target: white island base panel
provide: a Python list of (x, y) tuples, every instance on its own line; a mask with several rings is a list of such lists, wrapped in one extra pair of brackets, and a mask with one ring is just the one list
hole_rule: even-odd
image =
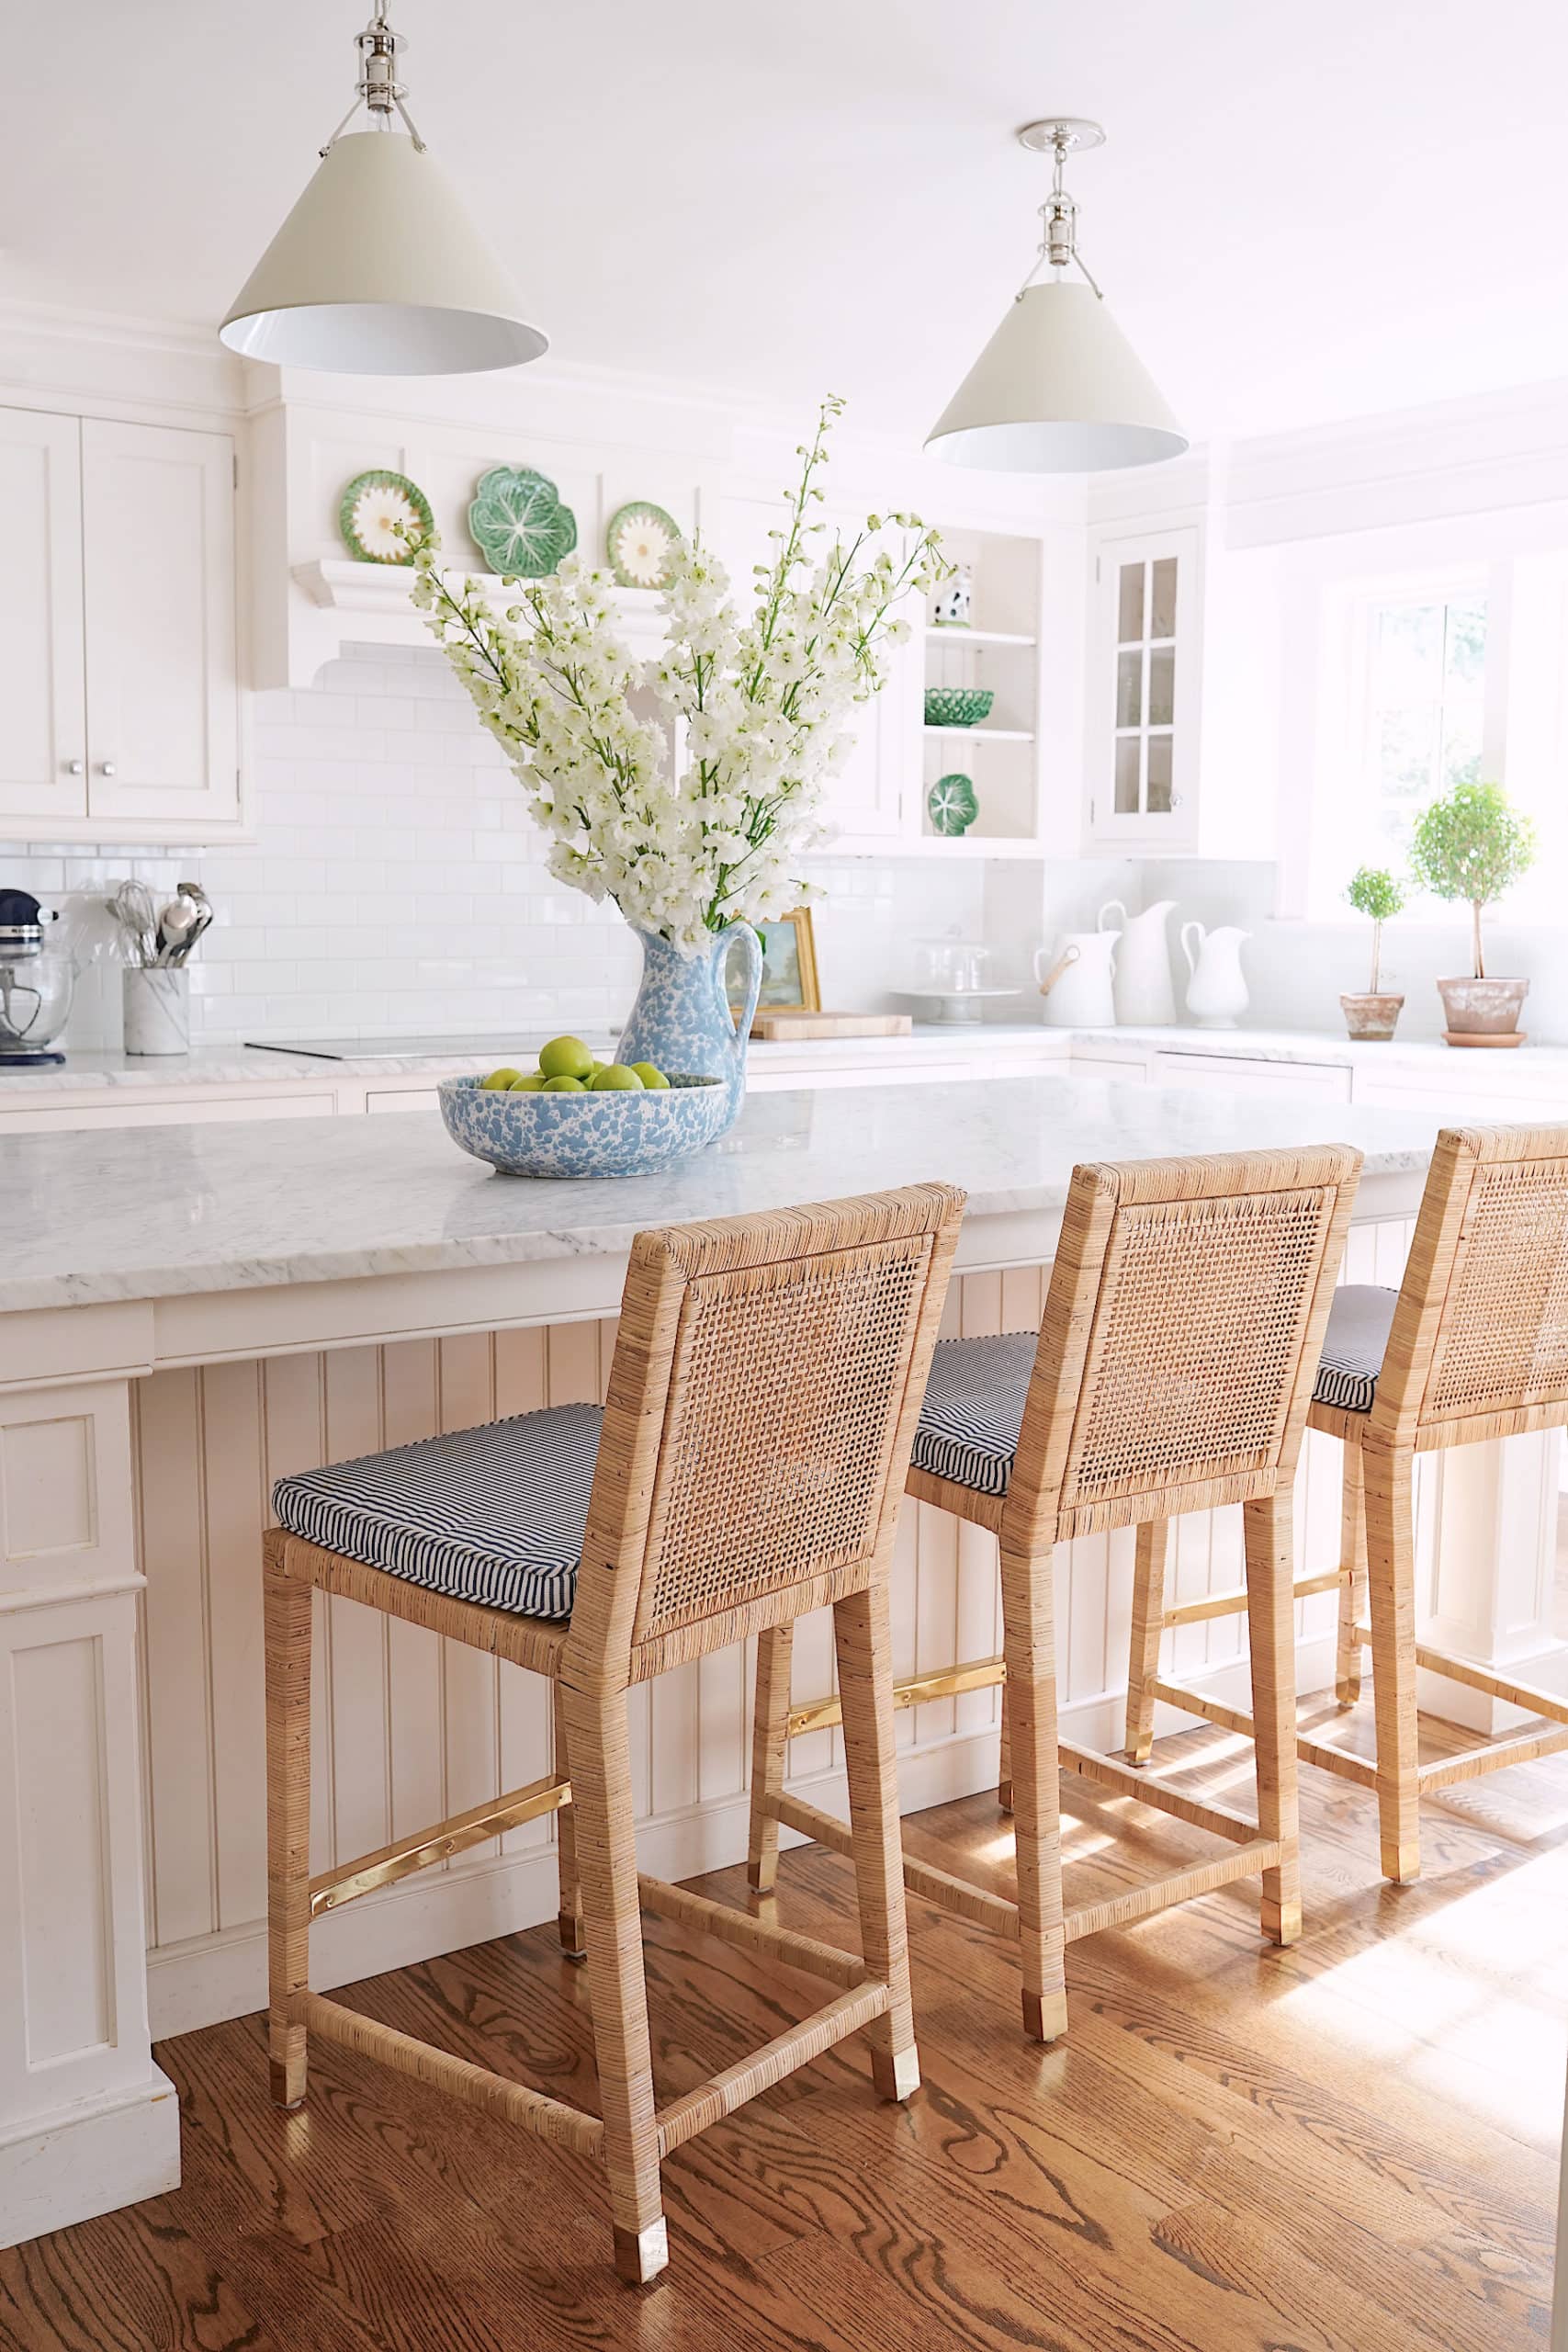
[[(14, 2243), (168, 2188), (177, 2177), (177, 2112), (150, 2041), (265, 2006), (265, 1792), (259, 1542), (272, 1481), (283, 1473), (538, 1406), (600, 1396), (612, 1354), (626, 1226), (697, 1211), (700, 1202), (620, 1187), (614, 1225), (566, 1224), (558, 1203), (440, 1156), (411, 1120), (392, 1144), (315, 1122), (272, 1161), (280, 1233), (254, 1225), (235, 1189), (275, 1149), (272, 1128), (23, 1139), (0, 1147), (16, 1235), (0, 1295), (0, 2243)], [(975, 1090), (908, 1089), (919, 1107), (777, 1097), (705, 1184), (733, 1208), (929, 1175), (935, 1135), (975, 1195), (945, 1327), (966, 1336), (1035, 1326), (1071, 1159), (1117, 1145), (1277, 1143), (1285, 1119), (1309, 1142), (1338, 1127), (1370, 1152), (1348, 1275), (1397, 1280), (1420, 1182), (1421, 1142), (1386, 1114), (1205, 1102), (1088, 1083), (1033, 1081), (963, 1129)], [(539, 1776), (550, 1764), (548, 1693), (536, 1679), (369, 1611), (317, 1594), (312, 1869), (324, 1870)], [(1483, 1657), (1529, 1656), (1549, 1614), (1555, 1441), (1529, 1438), (1444, 1458), (1421, 1487), (1422, 1610), (1444, 1638)], [(678, 1879), (744, 1856), (751, 1658), (732, 1648), (631, 1694), (642, 1864)], [(557, 1907), (551, 1822), (545, 1820), (323, 1918), (312, 1933), (312, 1980), (321, 1989), (548, 1919)], [(1000, 1647), (994, 1540), (921, 1507), (905, 1513), (895, 1588), (896, 1670), (931, 1671)], [(1064, 1728), (1088, 1744), (1121, 1745), (1133, 1537), (1122, 1532), (1065, 1546), (1056, 1561)], [(998, 1771), (998, 1696), (981, 1690), (902, 1714), (902, 1799), (911, 1810), (987, 1788)], [(1242, 1582), (1238, 1511), (1183, 1519), (1172, 1546), (1173, 1599), (1192, 1600)], [(1178, 1628), (1166, 1663), (1223, 1696), (1246, 1694), (1243, 1620)], [(1298, 1491), (1299, 1563), (1326, 1567), (1337, 1554), (1337, 1448), (1312, 1439)], [(796, 1740), (789, 1774), (816, 1802), (844, 1810), (838, 1733)], [(1319, 1595), (1298, 1611), (1301, 1686), (1332, 1679), (1334, 1598)], [(833, 1680), (829, 1619), (805, 1621), (795, 1645), (797, 1697), (825, 1695)], [(449, 1180), (449, 1197), (414, 1202), (427, 1242), (408, 1272), (410, 1195)], [(126, 1187), (158, 1176), (165, 1193), (130, 1232)], [(49, 1240), (63, 1188), (80, 1205), (57, 1268)], [(852, 1181), (834, 1180), (852, 1141)]]

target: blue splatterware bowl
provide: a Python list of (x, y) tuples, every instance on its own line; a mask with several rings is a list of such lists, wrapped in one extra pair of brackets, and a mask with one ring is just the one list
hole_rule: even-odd
[(718, 1078), (670, 1074), (670, 1089), (574, 1093), (488, 1091), (474, 1076), (446, 1079), (437, 1088), (446, 1129), (462, 1149), (511, 1175), (552, 1179), (633, 1177), (659, 1170), (694, 1155), (710, 1144), (730, 1121), (728, 1091)]

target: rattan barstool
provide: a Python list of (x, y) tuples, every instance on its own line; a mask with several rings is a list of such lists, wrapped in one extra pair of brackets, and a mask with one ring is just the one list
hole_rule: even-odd
[[(807, 1208), (643, 1233), (633, 1242), (605, 1411), (570, 1406), (281, 1482), (265, 1545), (270, 2040), (274, 2098), (294, 2108), (306, 2097), (308, 2034), (323, 2034), (605, 2165), (617, 2270), (631, 2281), (651, 2279), (669, 2259), (659, 2172), (663, 2156), (840, 2039), (865, 2030), (879, 2093), (903, 2100), (919, 2081), (909, 1994), (894, 1754), (887, 1576), (905, 1473), (962, 1214), (963, 1193), (935, 1184)], [(853, 1955), (637, 1871), (626, 1706), (630, 1686), (828, 1603), (834, 1610), (863, 1950)], [(311, 1917), (549, 1810), (559, 1814), (562, 1928), (574, 1944), (581, 1914), (602, 2109), (598, 2119), (359, 2015), (309, 1989), (308, 1942)], [(311, 1587), (375, 1607), (552, 1679), (567, 1754), (548, 1779), (312, 1879), (309, 1869)], [(638, 1905), (830, 1983), (834, 1998), (748, 2058), (656, 2109)], [(503, 1603), (541, 1591), (565, 1600), (555, 1621)]]
[[(1300, 1580), (1296, 1596), (1338, 1588), (1337, 1696), (1347, 1706), (1359, 1697), (1362, 1652), (1372, 1653), (1376, 1762), (1302, 1733), (1299, 1755), (1378, 1794), (1382, 1873), (1398, 1883), (1419, 1876), (1419, 1796), (1568, 1747), (1568, 1702), (1416, 1639), (1413, 1475), (1416, 1454), (1568, 1424), (1568, 1125), (1442, 1130), (1437, 1144), (1401, 1288), (1346, 1285), (1334, 1300), (1309, 1425), (1344, 1442), (1341, 1555), (1337, 1569)], [(1419, 1761), (1416, 1676), (1420, 1668), (1547, 1719), (1545, 1725), (1423, 1764)], [(1244, 1734), (1250, 1720), (1156, 1675), (1158, 1630), (1194, 1612), (1162, 1609), (1158, 1562), (1140, 1563), (1142, 1623), (1150, 1633), (1143, 1651), (1135, 1631), (1127, 1738), (1145, 1752), (1156, 1696)]]
[[(1002, 1683), (1005, 1779), (1016, 1824), (1018, 1903), (911, 1858), (904, 1865), (910, 1890), (1021, 1943), (1024, 2030), (1043, 2041), (1066, 2030), (1065, 1942), (1133, 1921), (1242, 1877), (1261, 1873), (1263, 1930), (1279, 1944), (1299, 1934), (1291, 1525), (1291, 1484), (1361, 1160), (1354, 1149), (1327, 1147), (1299, 1151), (1080, 1167), (1075, 1170), (1040, 1333), (939, 1344), (914, 1451), (908, 1492), (999, 1535), (1005, 1654), (897, 1687), (903, 1702)], [(1182, 1513), (1235, 1501), (1244, 1504), (1254, 1716), (1258, 1724), (1258, 1819), (1185, 1795), (1117, 1760), (1057, 1738), (1052, 1558), (1058, 1542), (1101, 1530), (1135, 1525), (1140, 1558), (1163, 1546), (1167, 1522)], [(1226, 1839), (1230, 1852), (1063, 1915), (1057, 1757), (1077, 1771)], [(750, 1883), (761, 1893), (775, 1885), (781, 1826), (847, 1852), (849, 1830), (783, 1786), (788, 1735), (839, 1720), (835, 1701), (790, 1713), (790, 1626), (779, 1626), (760, 1641), (750, 1830)]]

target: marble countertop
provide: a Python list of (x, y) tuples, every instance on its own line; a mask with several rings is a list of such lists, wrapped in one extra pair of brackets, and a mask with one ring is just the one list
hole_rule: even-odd
[(1074, 1162), (1345, 1141), (1363, 1148), (1370, 1173), (1407, 1174), (1425, 1168), (1438, 1123), (1418, 1114), (1121, 1085), (1101, 1078), (1045, 1076), (980, 1087), (959, 1080), (753, 1095), (732, 1134), (692, 1161), (647, 1179), (572, 1183), (506, 1179), (460, 1153), (435, 1115), (299, 1122), (262, 1151), (248, 1123), (0, 1136), (0, 1198), (6, 1205), (0, 1311), (162, 1297), (391, 1273), (624, 1252), (639, 1227), (804, 1203), (940, 1178), (966, 1187), (972, 1216), (1062, 1210)]
[(1127, 1042), (1141, 1050), (1155, 1046), (1180, 1052), (1244, 1055), (1250, 1058), (1346, 1067), (1399, 1064), (1472, 1071), (1483, 1064), (1500, 1071), (1519, 1067), (1568, 1073), (1568, 1046), (1527, 1042), (1524, 1046), (1504, 1054), (1449, 1047), (1441, 1039), (1410, 1038), (1379, 1042), (1352, 1041), (1342, 1032), (1286, 1031), (1261, 1028), (1206, 1029), (1191, 1025), (1121, 1027), (1061, 1032), (1077, 1044)]

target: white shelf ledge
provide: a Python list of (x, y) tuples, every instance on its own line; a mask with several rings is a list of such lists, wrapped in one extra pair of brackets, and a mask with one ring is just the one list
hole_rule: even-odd
[(991, 728), (981, 725), (944, 727), (926, 724), (921, 730), (925, 735), (932, 737), (960, 737), (972, 741), (984, 741), (1022, 743), (1032, 742), (1035, 739), (1034, 731)]
[(1035, 635), (966, 627), (942, 627), (928, 623), (925, 633), (928, 646), (945, 642), (968, 643), (1007, 648), (1033, 648), (1039, 642)]

